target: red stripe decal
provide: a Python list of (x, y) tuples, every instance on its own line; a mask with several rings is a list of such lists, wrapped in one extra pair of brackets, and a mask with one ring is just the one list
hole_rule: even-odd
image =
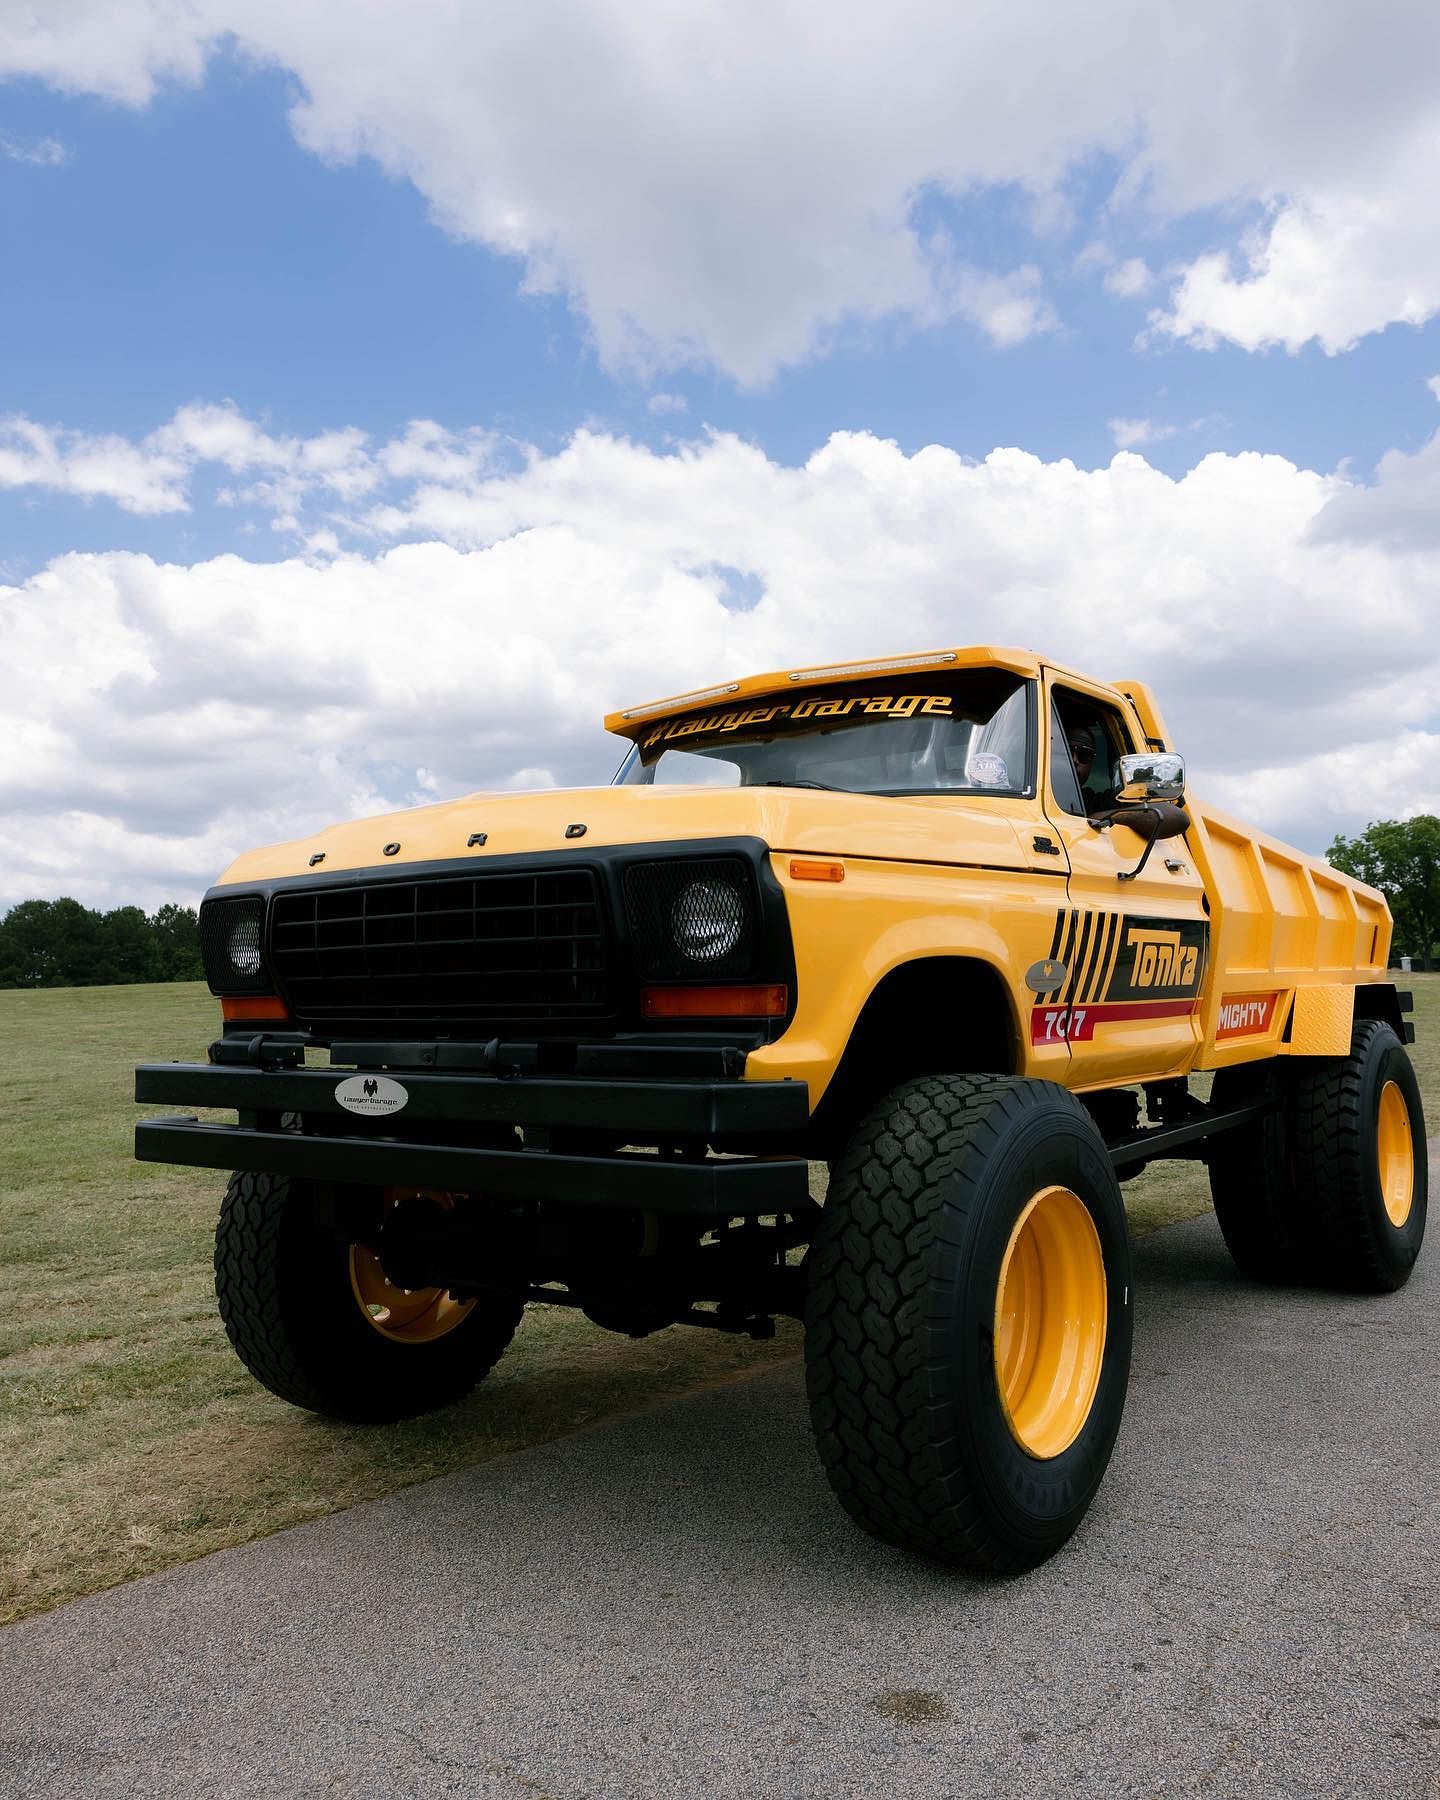
[(1130, 1020), (1162, 1020), (1190, 1016), (1196, 1007), (1193, 999), (1147, 1002), (1116, 1002), (1069, 1008), (1062, 1006), (1038, 1006), (1032, 1010), (1031, 1029), (1032, 1044), (1090, 1041), (1097, 1024)]

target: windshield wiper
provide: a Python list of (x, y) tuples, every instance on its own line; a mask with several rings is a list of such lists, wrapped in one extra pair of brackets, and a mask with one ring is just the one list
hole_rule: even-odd
[(800, 778), (773, 778), (757, 784), (769, 787), (794, 787), (815, 789), (836, 792), (853, 792), (848, 789), (816, 780)]

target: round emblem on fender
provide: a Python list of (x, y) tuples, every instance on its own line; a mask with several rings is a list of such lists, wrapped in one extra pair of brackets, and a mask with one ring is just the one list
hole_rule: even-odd
[(335, 1091), (336, 1102), (346, 1111), (362, 1116), (385, 1116), (399, 1111), (408, 1103), (409, 1095), (405, 1087), (398, 1082), (386, 1077), (377, 1075), (356, 1075), (340, 1082)]
[(1068, 973), (1067, 967), (1063, 962), (1053, 959), (1043, 959), (1032, 964), (1027, 970), (1023, 978), (1026, 986), (1037, 994), (1052, 991), (1063, 985)]

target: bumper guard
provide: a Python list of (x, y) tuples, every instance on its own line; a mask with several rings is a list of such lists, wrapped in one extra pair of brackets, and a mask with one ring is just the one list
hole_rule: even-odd
[[(621, 1080), (403, 1073), (406, 1105), (384, 1119), (384, 1136), (339, 1105), (335, 1091), (354, 1070), (258, 1069), (200, 1064), (147, 1064), (136, 1068), (137, 1102), (237, 1109), (242, 1122), (233, 1126), (177, 1117), (144, 1120), (136, 1128), (136, 1159), (378, 1186), (409, 1185), (473, 1192), (498, 1201), (550, 1201), (722, 1218), (804, 1209), (809, 1203), (807, 1163), (794, 1155), (716, 1157), (624, 1152), (588, 1156), (536, 1147), (501, 1149), (445, 1142), (445, 1126), (501, 1125), (520, 1126), (541, 1142), (550, 1129), (599, 1131), (627, 1142), (744, 1140), (749, 1147), (768, 1138), (787, 1148), (802, 1140), (809, 1117), (805, 1083), (723, 1080)], [(300, 1115), (304, 1129), (283, 1129), (283, 1114)], [(414, 1139), (402, 1134), (411, 1121), (423, 1129)]]

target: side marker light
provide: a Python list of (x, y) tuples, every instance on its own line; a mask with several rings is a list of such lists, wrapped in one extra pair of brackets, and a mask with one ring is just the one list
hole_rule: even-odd
[(221, 997), (222, 1018), (226, 1021), (262, 1021), (274, 1023), (290, 1023), (290, 1016), (284, 1002), (277, 996)]
[(794, 859), (789, 864), (791, 879), (837, 883), (845, 880), (845, 868), (843, 863), (838, 861)]
[(648, 1019), (689, 1018), (764, 1018), (783, 1017), (787, 1009), (788, 991), (784, 983), (751, 986), (676, 987), (672, 988), (648, 987), (641, 990), (641, 1015)]

